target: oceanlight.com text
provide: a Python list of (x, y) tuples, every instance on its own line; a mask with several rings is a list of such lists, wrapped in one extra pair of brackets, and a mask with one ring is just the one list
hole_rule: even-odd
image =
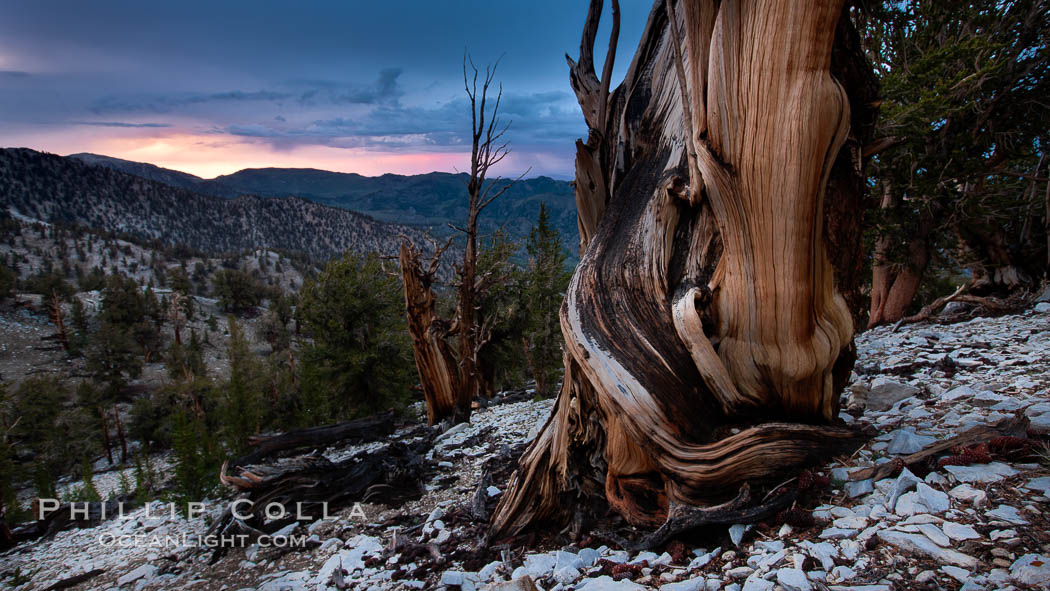
[(261, 547), (296, 548), (305, 547), (307, 539), (306, 535), (262, 535), (255, 538), (246, 534), (232, 535), (187, 535), (158, 535), (140, 534), (130, 535), (100, 534), (97, 539), (101, 546), (109, 548), (139, 548), (143, 547), (160, 548), (193, 547), (213, 548), (228, 547), (244, 547), (254, 543)]

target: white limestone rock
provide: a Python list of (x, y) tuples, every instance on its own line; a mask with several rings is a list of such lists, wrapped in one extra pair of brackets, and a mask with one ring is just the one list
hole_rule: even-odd
[(939, 547), (924, 535), (887, 530), (883, 530), (877, 533), (880, 539), (903, 550), (922, 554), (941, 562), (967, 568), (974, 568), (977, 564), (977, 560), (971, 556), (949, 549)]
[(813, 587), (806, 575), (802, 570), (793, 568), (783, 568), (777, 570), (776, 577), (779, 585), (788, 591), (811, 591)]
[(945, 535), (952, 540), (958, 541), (962, 541), (974, 539), (978, 539), (982, 537), (972, 526), (953, 522), (946, 522), (942, 525), (942, 529)]
[(1011, 579), (1016, 583), (1027, 586), (1033, 587), (1050, 585), (1050, 559), (1043, 555), (1037, 554), (1027, 554), (1020, 557), (1011, 564), (1009, 574)]
[(1018, 471), (1006, 464), (999, 462), (993, 462), (988, 464), (977, 464), (969, 466), (945, 466), (945, 470), (953, 476), (959, 481), (965, 483), (986, 483), (997, 482), (1007, 477), (1016, 475)]

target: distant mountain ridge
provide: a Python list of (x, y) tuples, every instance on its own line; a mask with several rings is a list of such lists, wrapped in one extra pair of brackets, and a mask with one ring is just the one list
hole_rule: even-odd
[[(233, 198), (242, 195), (273, 197), (295, 196), (319, 203), (363, 213), (381, 221), (433, 227), (437, 235), (448, 235), (448, 223), (462, 224), (467, 214), (467, 175), (436, 172), (411, 176), (390, 174), (373, 177), (314, 169), (266, 168), (246, 169), (210, 180), (148, 164), (92, 154), (80, 153), (68, 157), (95, 166), (102, 166), (203, 194)], [(524, 240), (537, 217), (540, 202), (546, 203), (553, 223), (561, 233), (567, 250), (575, 255), (578, 239), (574, 193), (570, 182), (542, 176), (519, 181), (484, 211), (481, 221), (482, 232), (490, 232), (501, 226), (513, 237)]]
[(88, 153), (69, 154), (68, 158), (75, 159), (92, 166), (102, 166), (144, 178), (164, 183), (172, 186), (201, 192), (197, 190), (204, 179), (188, 173), (164, 168), (151, 164), (119, 159), (107, 156)]
[[(210, 253), (226, 253), (258, 248), (267, 248), (304, 253), (321, 262), (347, 251), (396, 253), (404, 236), (426, 251), (429, 247), (422, 230), (407, 225), (382, 222), (362, 214), (297, 198), (278, 199), (244, 195), (231, 199), (208, 195), (120, 171), (108, 166), (90, 165), (78, 158), (67, 158), (23, 148), (0, 149), (0, 209), (12, 209), (22, 215), (53, 223), (64, 223), (131, 235), (144, 240), (157, 240), (168, 246), (184, 245)], [(162, 168), (138, 168), (145, 174), (166, 174)]]

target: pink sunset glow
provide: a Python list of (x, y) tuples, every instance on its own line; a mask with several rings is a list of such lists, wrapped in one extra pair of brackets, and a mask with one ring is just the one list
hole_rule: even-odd
[[(72, 133), (65, 129), (62, 134), (38, 136), (19, 144), (62, 155), (84, 152), (95, 153), (132, 161), (148, 163), (209, 179), (248, 168), (311, 168), (373, 176), (389, 173), (409, 175), (433, 172), (464, 172), (469, 170), (469, 151), (379, 151), (374, 148), (344, 148), (310, 144), (278, 149), (268, 142), (223, 135), (137, 130), (121, 135), (103, 134), (99, 130), (81, 128)], [(514, 175), (515, 171), (531, 168), (529, 177), (544, 174), (556, 176), (566, 165), (563, 159), (541, 152), (512, 151), (496, 172), (505, 175)]]

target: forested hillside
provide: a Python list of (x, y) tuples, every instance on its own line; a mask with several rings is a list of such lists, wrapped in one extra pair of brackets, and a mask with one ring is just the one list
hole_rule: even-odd
[(0, 149), (0, 207), (46, 222), (79, 225), (145, 240), (155, 240), (166, 246), (180, 245), (213, 253), (235, 252), (253, 248), (268, 248), (304, 253), (318, 260), (326, 260), (347, 251), (395, 253), (403, 235), (422, 247), (428, 246), (420, 229), (404, 225), (384, 223), (361, 214), (296, 198), (276, 199), (248, 196), (226, 199), (204, 195), (103, 167), (91, 166), (75, 160), (26, 149)]

